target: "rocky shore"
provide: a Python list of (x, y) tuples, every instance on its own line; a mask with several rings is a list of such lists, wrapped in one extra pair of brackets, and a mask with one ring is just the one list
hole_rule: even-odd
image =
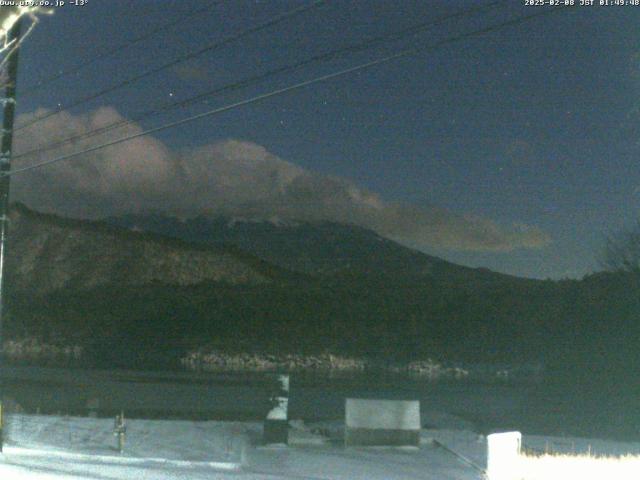
[[(491, 364), (457, 365), (447, 365), (430, 358), (405, 362), (395, 362), (378, 359), (359, 358), (331, 353), (325, 353), (316, 355), (252, 353), (247, 352), (231, 353), (214, 349), (200, 348), (191, 351), (179, 359), (178, 364), (181, 370), (193, 372), (218, 373), (247, 373), (296, 372), (330, 374), (353, 374), (370, 372), (406, 375), (427, 380), (440, 380), (444, 379), (485, 381), (540, 380), (544, 377), (544, 366), (540, 364), (506, 365)], [(91, 368), (90, 361), (91, 353), (79, 345), (56, 345), (29, 337), (27, 338), (6, 340), (3, 344), (3, 357), (10, 364), (23, 364), (47, 366), (81, 366)]]
[(4, 359), (11, 363), (28, 363), (59, 364), (66, 365), (74, 362), (78, 362), (83, 358), (84, 352), (84, 348), (77, 345), (56, 345), (48, 343), (32, 337), (27, 338), (7, 340), (2, 344), (2, 350)]
[(285, 371), (292, 372), (303, 371), (355, 373), (373, 370), (401, 374), (409, 374), (432, 380), (444, 378), (465, 378), (469, 372), (461, 367), (446, 367), (431, 359), (401, 363), (384, 362), (344, 356), (328, 353), (317, 355), (303, 355), (291, 354), (281, 355), (246, 353), (230, 354), (214, 350), (197, 350), (191, 352), (180, 360), (181, 365), (189, 371), (210, 372), (262, 372)]

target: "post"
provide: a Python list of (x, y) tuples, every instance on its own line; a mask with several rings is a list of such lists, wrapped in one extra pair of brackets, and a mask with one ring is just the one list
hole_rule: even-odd
[(87, 400), (86, 406), (87, 408), (87, 416), (91, 418), (97, 418), (98, 416), (98, 412), (100, 408), (100, 399), (97, 397), (92, 397)]
[[(13, 42), (17, 46), (9, 50), (7, 65), (7, 83), (4, 98), (0, 99), (3, 106), (3, 115), (2, 138), (0, 144), (0, 175), (10, 171), (13, 139), (13, 131), (15, 112), (19, 42), (22, 20), (19, 18), (9, 31), (7, 37), (7, 42)], [(4, 296), (5, 286), (4, 277), (6, 250), (6, 241), (8, 225), (9, 194), (10, 188), (10, 176), (2, 175), (0, 179), (0, 367), (4, 366), (3, 338), (2, 331), (4, 316)], [(0, 423), (0, 452), (2, 451), (3, 439), (3, 425)], [(1, 410), (3, 392), (0, 392), (0, 412)]]
[(123, 410), (121, 413), (115, 417), (114, 428), (114, 434), (117, 438), (117, 443), (118, 441), (117, 448), (118, 452), (122, 454), (124, 450), (125, 443), (126, 429), (126, 425)]
[(288, 444), (288, 407), (289, 385), (289, 375), (278, 375), (276, 379), (269, 397), (270, 405), (270, 409), (264, 422), (264, 444)]
[(487, 436), (487, 476), (489, 480), (510, 480), (517, 478), (518, 470), (518, 462), (521, 449), (522, 436), (520, 432), (505, 432), (492, 434)]

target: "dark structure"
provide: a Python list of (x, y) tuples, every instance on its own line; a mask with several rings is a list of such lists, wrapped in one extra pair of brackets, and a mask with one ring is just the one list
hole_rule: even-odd
[[(4, 293), (4, 268), (6, 253), (6, 241), (8, 225), (8, 216), (10, 181), (10, 176), (6, 174), (10, 171), (11, 163), (16, 96), (16, 86), (18, 62), (19, 43), (22, 20), (19, 18), (9, 31), (6, 39), (7, 43), (16, 45), (8, 51), (9, 57), (7, 63), (7, 83), (4, 96), (1, 100), (3, 105), (3, 117), (2, 136), (0, 148), (0, 362), (2, 362), (3, 348), (2, 332)], [(3, 439), (3, 426), (0, 414), (0, 451), (2, 451)], [(1, 391), (0, 393), (0, 413), (2, 405)]]
[(264, 423), (264, 444), (288, 444), (288, 407), (289, 385), (289, 375), (278, 375), (274, 380), (274, 384), (271, 386), (269, 398), (270, 402), (270, 409)]

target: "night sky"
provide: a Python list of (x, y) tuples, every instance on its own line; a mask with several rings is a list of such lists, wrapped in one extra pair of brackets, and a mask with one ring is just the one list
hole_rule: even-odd
[[(344, 213), (346, 203), (334, 211), (336, 220), (352, 219), (411, 246), (454, 262), (527, 277), (578, 278), (598, 268), (597, 255), (606, 234), (635, 222), (640, 201), (640, 6), (592, 6), (566, 10), (335, 79), (155, 134), (158, 155), (178, 156), (202, 146), (237, 141), (211, 153), (236, 160), (239, 146), (249, 142), (288, 164), (277, 167), (289, 173), (300, 167), (318, 185), (357, 187), (394, 210), (393, 220), (366, 220), (368, 213)], [(211, 2), (210, 10), (92, 65), (35, 89), (29, 87), (207, 4), (206, 0), (88, 0), (87, 6), (63, 6), (51, 16), (43, 16), (20, 52), (18, 107), (22, 121), (39, 108), (56, 109), (139, 73), (150, 69), (306, 3), (280, 0)], [(477, 2), (386, 0), (329, 1), (303, 14), (72, 109), (33, 133), (48, 129), (49, 139), (73, 133), (74, 119), (108, 106), (127, 119), (165, 102), (179, 100), (270, 69), (481, 4)], [(513, 0), (487, 12), (465, 16), (401, 40), (388, 42), (369, 50), (309, 66), (187, 108), (173, 110), (139, 122), (142, 130), (415, 46), (429, 46), (443, 39), (543, 10)], [(416, 210), (456, 217), (445, 240), (415, 233), (396, 216), (417, 215)], [(94, 190), (87, 184), (66, 199), (96, 203), (111, 195), (107, 189)], [(476, 234), (463, 224), (468, 219), (496, 230), (500, 242), (475, 241)], [(44, 166), (39, 181), (48, 186), (75, 171)], [(16, 175), (12, 183), (18, 198), (29, 198), (30, 177)], [(49, 201), (49, 210), (56, 211), (61, 192), (47, 197), (40, 189), (34, 207)], [(27, 150), (33, 141), (17, 138), (18, 147)], [(121, 155), (118, 160), (130, 164), (140, 159)], [(69, 162), (68, 169), (79, 168), (83, 158)], [(15, 165), (28, 165), (35, 158), (20, 158)], [(159, 203), (148, 194), (146, 210)], [(48, 168), (59, 169), (50, 180), (44, 172)], [(180, 202), (189, 202), (187, 193), (179, 191)], [(173, 194), (167, 187), (162, 201)]]

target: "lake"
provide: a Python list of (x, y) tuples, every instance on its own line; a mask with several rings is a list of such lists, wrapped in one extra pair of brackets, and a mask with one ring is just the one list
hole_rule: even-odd
[[(570, 386), (558, 381), (520, 382), (474, 382), (467, 380), (430, 381), (399, 375), (378, 375), (361, 373), (347, 375), (291, 374), (291, 384), (289, 418), (309, 421), (342, 419), (344, 415), (344, 402), (347, 397), (421, 400), (421, 410), (458, 417), (461, 428), (468, 428), (485, 434), (493, 431), (516, 429), (528, 434), (565, 435), (626, 440), (640, 440), (640, 397), (636, 389), (605, 386), (594, 383)], [(17, 403), (25, 412), (56, 413), (86, 416), (90, 402), (99, 416), (110, 416), (122, 410), (131, 418), (170, 418), (244, 420), (264, 418), (268, 407), (269, 374), (210, 374), (171, 372), (138, 372), (29, 367), (6, 367), (0, 371), (3, 395), (8, 409)]]

